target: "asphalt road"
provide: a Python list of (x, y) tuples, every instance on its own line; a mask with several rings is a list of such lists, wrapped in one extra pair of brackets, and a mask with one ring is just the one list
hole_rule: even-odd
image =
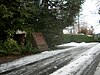
[(58, 69), (62, 67), (63, 67), (63, 66), (68, 64), (74, 60), (76, 60), (78, 56), (92, 47), (96, 45), (94, 44), (89, 44), (91, 45), (84, 46), (74, 47), (69, 50), (62, 53), (60, 53), (51, 57), (37, 62), (28, 64), (29, 65), (22, 66), (18, 68), (5, 72), (0, 74), (1, 75), (48, 75), (52, 73)]

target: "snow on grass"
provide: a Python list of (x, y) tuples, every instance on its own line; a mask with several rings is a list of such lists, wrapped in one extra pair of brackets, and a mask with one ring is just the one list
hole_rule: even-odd
[(60, 47), (71, 46), (81, 46), (93, 44), (96, 44), (96, 42), (89, 43), (81, 42), (82, 43), (70, 42), (72, 43), (61, 44), (63, 45), (59, 45), (56, 47)]
[(91, 64), (92, 61), (93, 63), (93, 59), (94, 61), (98, 54), (99, 56), (100, 53), (100, 44), (99, 44), (94, 47), (88, 50), (81, 55), (78, 59), (63, 67), (54, 72), (55, 73), (49, 74), (52, 75), (77, 75), (75, 74), (80, 75), (82, 75), (80, 74), (84, 71), (82, 70), (85, 70), (87, 66)]

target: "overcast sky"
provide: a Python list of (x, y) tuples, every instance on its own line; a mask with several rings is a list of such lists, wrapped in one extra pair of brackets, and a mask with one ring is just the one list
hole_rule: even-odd
[(99, 21), (100, 19), (100, 15), (98, 15), (97, 6), (97, 1), (95, 0), (86, 0), (86, 1), (83, 5), (83, 11), (81, 12), (82, 16), (81, 20), (82, 19), (84, 22), (87, 22), (89, 26), (93, 26), (95, 30), (95, 33), (100, 33), (100, 25)]

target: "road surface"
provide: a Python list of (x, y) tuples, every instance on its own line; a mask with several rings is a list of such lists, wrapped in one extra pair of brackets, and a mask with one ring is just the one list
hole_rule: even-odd
[[(3, 72), (2, 71), (0, 75), (48, 75), (52, 73), (65, 65), (66, 65), (75, 60), (84, 52), (96, 45), (96, 42), (95, 44), (91, 44), (75, 47), (66, 49), (56, 50), (55, 53), (58, 52), (58, 53), (58, 54), (54, 55), (50, 54), (53, 55), (49, 57), (42, 60), (36, 61), (38, 62), (33, 62), (23, 66), (17, 67), (19, 68), (14, 68), (14, 69)], [(59, 52), (60, 50), (61, 51), (60, 54)], [(12, 66), (15, 67), (17, 66)], [(46, 54), (45, 52), (44, 54)]]

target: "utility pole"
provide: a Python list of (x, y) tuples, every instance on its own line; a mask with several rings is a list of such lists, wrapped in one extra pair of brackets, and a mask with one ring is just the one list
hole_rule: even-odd
[(78, 34), (80, 30), (80, 17), (79, 19), (80, 16), (78, 12)]

